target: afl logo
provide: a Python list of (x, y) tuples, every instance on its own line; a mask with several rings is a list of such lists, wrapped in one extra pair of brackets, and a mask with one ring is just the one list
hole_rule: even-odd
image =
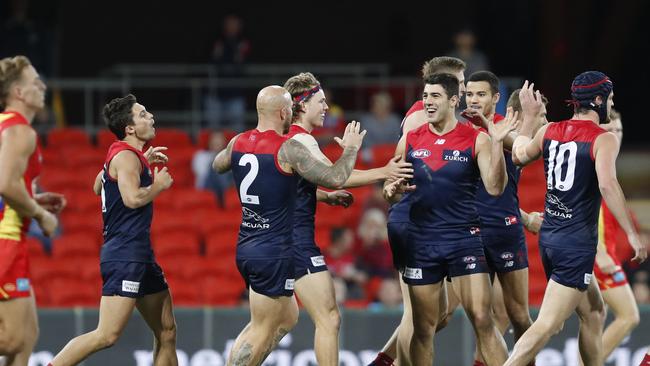
[(463, 257), (463, 262), (466, 263), (474, 263), (476, 261), (476, 257), (472, 256), (467, 256)]
[(506, 260), (510, 260), (514, 258), (514, 254), (510, 252), (505, 252), (501, 254), (501, 259)]
[(412, 157), (418, 159), (423, 159), (428, 157), (432, 154), (431, 153), (429, 150), (425, 149), (420, 149), (413, 151), (411, 154)]

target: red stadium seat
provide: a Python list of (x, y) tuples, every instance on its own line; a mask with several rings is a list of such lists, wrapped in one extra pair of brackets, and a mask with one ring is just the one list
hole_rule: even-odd
[(66, 194), (67, 206), (63, 212), (67, 213), (68, 211), (87, 215), (88, 216), (95, 216), (101, 220), (101, 197), (93, 193), (89, 185), (84, 189), (78, 189)]
[(94, 169), (97, 173), (102, 167), (106, 157), (106, 152), (90, 146), (79, 146), (72, 145), (68, 146), (62, 147), (60, 152), (62, 159), (67, 167), (71, 169), (79, 168), (94, 167)]
[(112, 143), (113, 143), (118, 140), (117, 139), (115, 135), (109, 130), (107, 129), (103, 129), (98, 132), (96, 136), (97, 146), (97, 148), (106, 152)]
[(377, 145), (372, 147), (372, 160), (371, 167), (375, 168), (384, 166), (388, 161), (394, 157), (395, 153), (396, 145), (394, 144), (383, 144)]
[(154, 236), (162, 233), (169, 232), (187, 231), (198, 232), (197, 223), (184, 219), (185, 213), (178, 212), (174, 210), (156, 210), (153, 219), (151, 231)]
[(64, 233), (69, 234), (82, 233), (92, 235), (96, 237), (98, 241), (102, 240), (103, 223), (99, 210), (93, 213), (89, 212), (83, 213), (64, 210), (60, 217), (60, 222)]
[(174, 191), (174, 203), (175, 207), (178, 211), (187, 212), (198, 209), (205, 209), (218, 210), (214, 194), (212, 192), (205, 190), (199, 190), (191, 188), (189, 189), (178, 189)]
[(236, 252), (237, 239), (238, 235), (238, 231), (234, 230), (223, 230), (225, 231), (213, 232), (206, 238), (205, 249), (206, 256), (211, 257), (218, 257), (232, 255)]
[(49, 283), (49, 281), (57, 279), (74, 279), (79, 277), (76, 267), (75, 261), (66, 259), (62, 260), (57, 260), (45, 257), (41, 258), (30, 258), (30, 274), (35, 283), (45, 285)]
[(97, 239), (97, 234), (89, 233), (77, 232), (79, 233), (65, 234), (53, 241), (52, 256), (55, 258), (68, 258), (75, 257), (98, 258), (100, 245)]
[(152, 146), (164, 146), (170, 148), (170, 150), (173, 148), (192, 147), (191, 139), (187, 132), (179, 129), (167, 128), (157, 128), (156, 131), (156, 135), (154, 139), (151, 143)]
[(91, 146), (90, 139), (88, 135), (84, 130), (77, 128), (69, 127), (64, 128), (57, 128), (50, 130), (47, 134), (47, 144), (48, 148), (55, 147), (65, 147), (73, 145), (78, 146)]
[(213, 232), (224, 231), (232, 231), (237, 232), (241, 223), (241, 211), (239, 210), (233, 212), (209, 210), (198, 210), (194, 211), (194, 220), (199, 225), (199, 229), (204, 238), (207, 238), (211, 236)]
[(240, 301), (242, 295), (246, 289), (244, 281), (240, 277), (236, 278), (228, 277), (215, 277), (211, 276), (205, 278), (201, 281), (201, 285), (203, 293), (203, 299), (204, 303), (209, 305), (232, 306), (236, 306)]
[(173, 299), (174, 305), (183, 306), (202, 306), (202, 289), (200, 284), (194, 283), (190, 283), (186, 281), (172, 278), (168, 278), (167, 281)]
[(192, 231), (185, 230), (183, 231), (169, 231), (153, 236), (152, 241), (154, 251), (157, 257), (169, 257), (184, 256), (198, 256), (200, 253), (200, 245), (198, 237), (198, 234)]
[(48, 291), (52, 306), (59, 307), (81, 306), (94, 307), (98, 307), (101, 297), (101, 287), (96, 286), (96, 284), (78, 280), (63, 280), (55, 280), (48, 283)]

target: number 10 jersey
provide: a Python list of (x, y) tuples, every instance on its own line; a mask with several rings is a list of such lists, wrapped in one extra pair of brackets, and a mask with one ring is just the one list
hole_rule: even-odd
[(547, 247), (566, 248), (568, 244), (573, 248), (579, 248), (595, 250), (598, 238), (598, 219), (601, 197), (595, 168), (594, 143), (597, 137), (606, 131), (592, 121), (584, 120), (567, 120), (549, 124), (543, 139), (543, 153), (547, 190), (545, 201), (544, 221), (540, 233), (540, 243)]
[(258, 258), (289, 258), (293, 256), (292, 242), (293, 217), (297, 187), (297, 180), (295, 175), (284, 172), (277, 161), (278, 150), (287, 139), (272, 130), (261, 132), (254, 129), (242, 133), (234, 143), (231, 155), (231, 167), (242, 207), (242, 220), (238, 238), (237, 257), (253, 259)]

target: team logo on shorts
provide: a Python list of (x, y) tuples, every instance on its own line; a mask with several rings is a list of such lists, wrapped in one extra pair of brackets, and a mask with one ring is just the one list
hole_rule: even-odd
[(18, 291), (29, 291), (30, 287), (30, 283), (29, 279), (25, 278), (18, 278), (16, 282), (16, 286)]
[(466, 256), (462, 259), (464, 263), (472, 263), (476, 262), (477, 258), (474, 256)]
[(127, 280), (123, 280), (122, 283), (122, 291), (124, 292), (137, 293), (139, 292), (140, 282), (129, 281)]
[(589, 285), (591, 283), (592, 275), (591, 273), (585, 273), (584, 276), (584, 284)]
[(11, 292), (16, 290), (16, 288), (15, 284), (10, 282), (11, 283), (6, 283), (3, 285), (3, 289), (6, 291)]
[(404, 273), (404, 277), (410, 279), (421, 279), (423, 278), (422, 269), (420, 268), (415, 268), (405, 267)]
[(475, 235), (479, 233), (480, 233), (480, 228), (478, 227), (471, 227), (470, 229), (470, 233), (471, 235)]
[(423, 159), (428, 157), (432, 154), (431, 153), (429, 150), (425, 149), (419, 149), (412, 152), (411, 153), (411, 157), (418, 159)]
[(294, 290), (294, 287), (295, 279), (286, 279), (284, 289), (287, 290)]
[(317, 267), (326, 265), (323, 254), (322, 256), (316, 256), (310, 257), (310, 259), (312, 263), (312, 265)]
[(510, 252), (503, 252), (501, 255), (501, 259), (506, 260), (512, 260), (514, 258), (514, 254)]

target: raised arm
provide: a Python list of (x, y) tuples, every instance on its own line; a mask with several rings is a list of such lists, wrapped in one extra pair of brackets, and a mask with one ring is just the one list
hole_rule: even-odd
[(342, 155), (331, 167), (329, 164), (313, 154), (304, 144), (292, 138), (284, 142), (278, 153), (278, 162), (282, 165), (288, 166), (304, 178), (313, 183), (327, 188), (334, 189), (340, 188), (348, 179), (353, 169), (357, 157), (357, 153), (360, 147), (366, 131), (360, 132), (360, 124), (354, 121), (347, 125), (343, 139), (339, 143), (345, 148)]
[(112, 176), (116, 177), (120, 193), (125, 206), (129, 208), (134, 209), (141, 207), (153, 201), (156, 196), (171, 186), (173, 180), (167, 171), (167, 167), (163, 167), (160, 171), (156, 167), (154, 171), (153, 183), (146, 187), (140, 187), (140, 177), (142, 166), (140, 161), (136, 154), (130, 151), (122, 151), (115, 156), (110, 163), (109, 170)]
[(30, 156), (36, 148), (36, 132), (27, 126), (18, 125), (7, 128), (2, 134), (0, 148), (0, 195), (6, 204), (14, 210), (22, 217), (35, 218), (47, 236), (52, 235), (58, 225), (57, 218), (37, 203), (35, 199), (31, 198), (23, 180), (23, 176), (27, 168)]
[(218, 153), (214, 160), (212, 164), (212, 168), (219, 173), (222, 174), (230, 170), (231, 168), (231, 158), (232, 148), (236, 140), (239, 136), (239, 134), (232, 138), (225, 149)]
[(599, 188), (602, 196), (610, 210), (627, 235), (629, 243), (635, 251), (635, 256), (632, 260), (643, 261), (647, 258), (646, 248), (642, 243), (632, 223), (625, 205), (625, 198), (616, 176), (616, 160), (619, 150), (619, 145), (616, 137), (613, 133), (610, 132), (601, 134), (595, 141), (594, 146), (595, 166), (598, 179)]
[(522, 87), (519, 96), (522, 108), (522, 112), (523, 122), (517, 138), (514, 140), (512, 148), (512, 158), (514, 163), (521, 166), (526, 165), (540, 157), (542, 152), (542, 142), (547, 126), (538, 129), (533, 139), (533, 134), (537, 126), (543, 125), (539, 120), (540, 116), (540, 111), (543, 106), (543, 102), (539, 91), (534, 91), (534, 84), (529, 84), (527, 80)]
[(508, 180), (503, 152), (503, 141), (509, 133), (517, 127), (517, 121), (518, 113), (509, 108), (504, 121), (498, 124), (488, 124), (489, 130), (488, 129), (489, 136), (482, 132), (477, 136), (476, 143), (476, 151), (477, 161), (482, 181), (488, 193), (493, 196), (497, 196), (503, 193)]

